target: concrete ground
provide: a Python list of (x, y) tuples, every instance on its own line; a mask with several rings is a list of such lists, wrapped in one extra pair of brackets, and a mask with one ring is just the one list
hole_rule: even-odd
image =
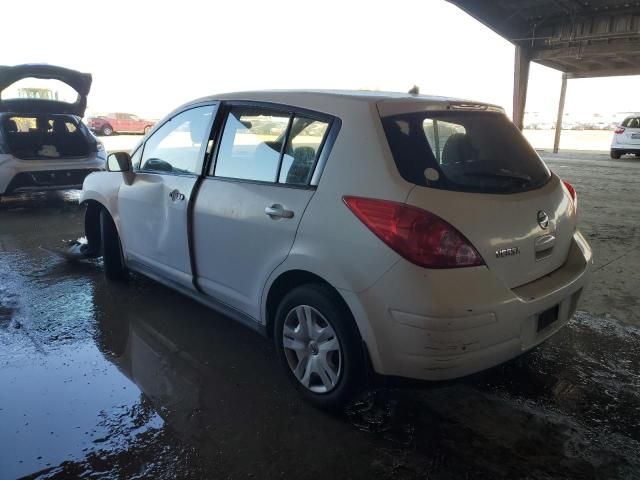
[(0, 478), (287, 478), (291, 479), (342, 478), (480, 479), (519, 478), (640, 479), (640, 309), (638, 305), (640, 282), (640, 160), (632, 157), (614, 161), (603, 155), (573, 154), (543, 155), (550, 167), (577, 188), (582, 228), (595, 250), (596, 272), (573, 320), (561, 332), (533, 352), (506, 365), (452, 384), (375, 390), (335, 416), (319, 412), (300, 401), (277, 364), (272, 344), (249, 330), (141, 276), (133, 275), (127, 284), (105, 282), (100, 261), (70, 264), (39, 248), (58, 247), (83, 233), (83, 211), (74, 192), (42, 194), (2, 199), (0, 209)]

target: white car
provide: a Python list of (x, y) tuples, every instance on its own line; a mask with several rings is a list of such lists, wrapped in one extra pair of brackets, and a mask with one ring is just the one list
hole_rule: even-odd
[[(91, 172), (105, 170), (106, 154), (103, 146), (93, 135), (81, 120), (85, 110), (92, 79), (91, 75), (56, 66), (32, 64), (34, 65), (0, 66), (0, 196), (24, 192), (81, 188), (84, 178)], [(52, 82), (55, 88), (60, 84), (76, 93), (74, 102), (63, 101), (55, 89), (27, 86), (31, 80), (34, 85), (43, 85), (43, 80)]]
[(634, 154), (640, 157), (640, 116), (629, 116), (615, 129), (611, 147), (611, 158), (618, 159), (625, 154)]
[(574, 313), (592, 264), (591, 249), (577, 228), (576, 191), (549, 170), (498, 106), (421, 95), (320, 91), (276, 91), (218, 95), (185, 104), (160, 121), (132, 152), (109, 155), (106, 172), (87, 176), (80, 201), (87, 203), (86, 231), (91, 252), (103, 251), (105, 272), (108, 278), (124, 278), (128, 269), (145, 274), (273, 338), (286, 372), (306, 399), (321, 407), (334, 407), (346, 401), (362, 385), (366, 372), (425, 380), (443, 380), (464, 376), (503, 363), (538, 345), (565, 325)]

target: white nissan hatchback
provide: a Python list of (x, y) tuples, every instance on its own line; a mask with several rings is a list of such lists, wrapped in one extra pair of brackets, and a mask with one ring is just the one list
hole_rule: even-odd
[(218, 95), (185, 104), (160, 121), (132, 152), (109, 155), (107, 172), (90, 174), (85, 181), (81, 201), (87, 203), (86, 228), (90, 252), (103, 254), (106, 277), (123, 279), (128, 269), (144, 274), (274, 338), (283, 367), (304, 397), (320, 407), (333, 407), (342, 404), (361, 386), (367, 372), (426, 380), (452, 379), (492, 367), (528, 351), (559, 330), (572, 316), (587, 279), (592, 260), (591, 249), (577, 228), (577, 192), (548, 169), (498, 106), (421, 95), (322, 91), (274, 91)]

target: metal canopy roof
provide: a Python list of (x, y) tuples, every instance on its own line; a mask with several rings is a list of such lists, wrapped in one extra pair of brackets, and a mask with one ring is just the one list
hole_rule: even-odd
[(568, 78), (578, 78), (602, 76), (633, 75), (640, 74), (640, 1), (608, 0), (448, 0), (511, 42), (520, 47), (532, 61), (565, 72)]

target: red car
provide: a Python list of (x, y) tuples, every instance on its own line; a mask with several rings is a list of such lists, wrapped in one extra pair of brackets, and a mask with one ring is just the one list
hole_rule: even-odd
[(146, 119), (142, 119), (135, 115), (121, 112), (108, 114), (103, 116), (88, 117), (87, 122), (90, 129), (97, 134), (108, 136), (114, 133), (142, 133), (146, 134), (153, 126), (155, 122)]

